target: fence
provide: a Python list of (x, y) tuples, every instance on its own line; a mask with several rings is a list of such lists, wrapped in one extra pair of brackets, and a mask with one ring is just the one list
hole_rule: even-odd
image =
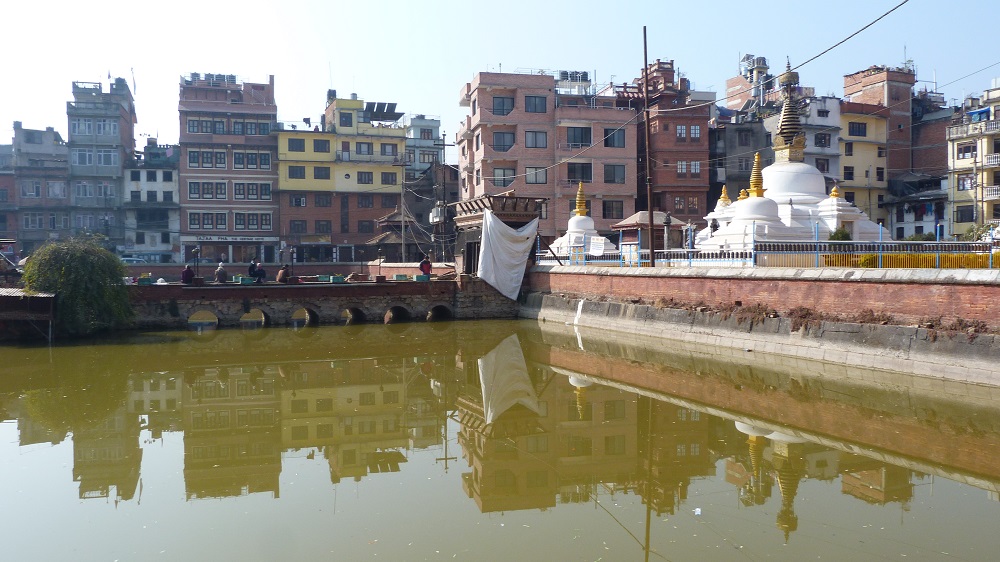
[[(656, 267), (782, 267), (805, 268), (833, 267), (854, 268), (884, 268), (991, 269), (1000, 265), (994, 257), (993, 242), (909, 242), (768, 241), (753, 243), (751, 248), (746, 250), (711, 250), (689, 249), (655, 250)], [(588, 265), (614, 267), (641, 267), (650, 265), (649, 250), (640, 250), (634, 245), (625, 245), (618, 251), (601, 253), (594, 255), (585, 251), (589, 246), (584, 243), (571, 246), (568, 254), (557, 258), (563, 265)], [(552, 253), (538, 251), (538, 264), (556, 265), (557, 259)]]

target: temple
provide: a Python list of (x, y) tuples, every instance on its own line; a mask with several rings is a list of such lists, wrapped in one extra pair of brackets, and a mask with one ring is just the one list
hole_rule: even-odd
[(804, 163), (805, 136), (800, 122), (797, 100), (792, 96), (798, 83), (798, 74), (789, 68), (778, 78), (785, 97), (774, 145), (775, 162), (762, 169), (759, 153), (755, 154), (749, 189), (741, 193), (737, 201), (731, 202), (725, 187), (715, 209), (705, 217), (708, 225), (696, 235), (696, 247), (707, 250), (749, 250), (755, 241), (799, 241), (828, 240), (832, 232), (842, 227), (854, 241), (890, 240), (892, 236), (881, 226), (871, 221), (865, 213), (840, 197), (836, 184), (827, 195), (825, 177), (813, 166)]
[(583, 189), (583, 182), (579, 182), (574, 214), (568, 221), (566, 234), (555, 240), (550, 246), (553, 253), (558, 256), (567, 256), (574, 252), (584, 252), (588, 255), (599, 256), (607, 252), (614, 252), (618, 250), (610, 240), (599, 234), (595, 227), (594, 221), (587, 213), (587, 202)]

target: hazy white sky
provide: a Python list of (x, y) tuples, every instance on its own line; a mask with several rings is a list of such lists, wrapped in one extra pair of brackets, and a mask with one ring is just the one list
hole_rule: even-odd
[[(725, 79), (738, 73), (738, 59), (745, 53), (768, 57), (773, 71), (783, 69), (786, 56), (794, 67), (861, 28), (903, 0), (856, 0), (779, 2), (639, 0), (611, 2), (542, 0), (491, 2), (440, 0), (382, 0), (378, 2), (283, 0), (137, 2), (17, 0), (4, 8), (5, 77), (0, 107), (0, 143), (10, 143), (15, 119), (29, 128), (54, 127), (66, 135), (65, 103), (70, 100), (72, 81), (107, 81), (108, 73), (134, 81), (139, 135), (157, 136), (162, 143), (176, 143), (178, 136), (177, 98), (179, 77), (193, 72), (235, 74), (243, 81), (263, 81), (275, 74), (279, 121), (297, 121), (322, 114), (328, 87), (344, 97), (354, 92), (367, 101), (397, 102), (399, 111), (439, 116), (450, 143), (467, 109), (458, 105), (460, 88), (479, 71), (587, 70), (601, 83), (629, 81), (642, 71), (642, 27), (647, 26), (649, 60), (672, 58), (696, 89), (723, 92)], [(938, 90), (957, 102), (967, 94), (979, 94), (1000, 71), (1000, 51), (992, 47), (987, 15), (995, 10), (994, 0), (968, 0), (952, 7), (939, 1), (912, 0), (853, 39), (799, 70), (802, 83), (823, 95), (843, 95), (843, 75), (874, 65), (899, 66), (909, 57), (917, 67), (918, 88), (937, 80)]]

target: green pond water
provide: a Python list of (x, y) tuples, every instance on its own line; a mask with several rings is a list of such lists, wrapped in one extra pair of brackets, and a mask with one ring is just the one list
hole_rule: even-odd
[(945, 384), (939, 392), (917, 393), (905, 374), (860, 372), (845, 366), (791, 363), (774, 356), (729, 357), (671, 342), (517, 322), (493, 321), (144, 333), (86, 342), (0, 346), (0, 514), (3, 560), (994, 560), (1000, 545), (1000, 394), (992, 388)]

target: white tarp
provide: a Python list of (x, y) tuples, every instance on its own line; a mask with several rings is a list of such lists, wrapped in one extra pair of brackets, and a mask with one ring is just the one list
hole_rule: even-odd
[(520, 404), (537, 414), (539, 413), (538, 399), (528, 374), (522, 350), (517, 335), (513, 334), (500, 343), (497, 347), (478, 360), (484, 406), (485, 421), (491, 424), (502, 414), (516, 404)]
[(514, 229), (497, 219), (489, 209), (484, 213), (478, 271), (478, 276), (510, 299), (516, 299), (520, 289), (528, 257), (533, 246), (537, 230), (538, 218), (518, 229)]

